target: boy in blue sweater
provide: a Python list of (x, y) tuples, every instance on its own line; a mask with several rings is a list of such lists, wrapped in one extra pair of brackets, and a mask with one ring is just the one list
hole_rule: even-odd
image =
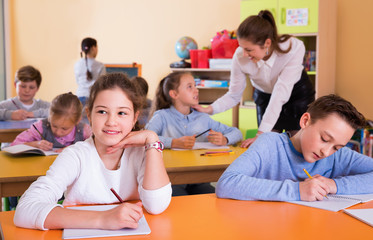
[[(300, 124), (301, 129), (294, 136), (289, 138), (287, 134), (269, 133), (262, 134), (247, 151), (234, 161), (225, 171), (217, 183), (216, 193), (219, 198), (229, 198), (243, 200), (291, 201), (295, 200), (310, 201), (322, 200), (326, 194), (358, 194), (373, 193), (373, 159), (350, 149), (345, 146), (348, 142), (357, 128), (365, 127), (365, 119), (351, 103), (335, 95), (328, 95), (318, 99), (310, 105), (306, 113), (301, 117)], [(303, 169), (307, 170), (313, 178), (308, 178)]]

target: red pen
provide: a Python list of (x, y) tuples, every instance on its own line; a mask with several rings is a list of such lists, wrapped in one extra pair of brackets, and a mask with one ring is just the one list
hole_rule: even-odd
[(111, 190), (113, 194), (114, 194), (121, 204), (122, 203), (124, 202), (121, 198), (116, 192), (113, 188), (109, 189)]

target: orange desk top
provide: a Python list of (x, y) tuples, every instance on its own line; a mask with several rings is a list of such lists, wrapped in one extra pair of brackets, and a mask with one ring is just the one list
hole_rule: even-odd
[[(153, 215), (145, 214), (152, 232), (146, 236), (113, 237), (109, 239), (157, 239), (161, 240), (176, 239), (287, 239), (313, 239), (373, 239), (373, 228), (342, 212), (334, 212), (303, 206), (282, 202), (242, 201), (223, 199), (219, 199), (213, 194), (173, 197), (169, 208), (163, 213), (159, 215)], [(62, 231), (58, 230), (43, 231), (24, 229), (15, 227), (12, 221), (14, 212), (1, 212), (0, 221), (6, 240), (25, 239), (31, 240), (42, 239), (61, 239)], [(373, 201), (353, 207), (354, 208), (373, 208)]]

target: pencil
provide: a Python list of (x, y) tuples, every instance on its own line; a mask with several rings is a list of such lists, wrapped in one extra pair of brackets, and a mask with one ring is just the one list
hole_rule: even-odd
[(113, 194), (114, 194), (121, 204), (122, 203), (124, 202), (121, 198), (116, 192), (113, 188), (109, 189), (111, 190)]
[(206, 151), (205, 154), (220, 153), (227, 153), (232, 152), (232, 150), (228, 150), (226, 151)]
[(200, 156), (216, 156), (231, 155), (235, 153), (233, 152), (224, 152), (220, 153), (208, 153), (200, 154)]
[[(311, 180), (313, 178), (308, 172), (305, 168), (303, 170), (307, 175)], [(328, 199), (327, 195), (323, 196), (326, 197)]]
[(21, 109), (13, 99), (11, 99), (12, 103), (18, 108), (16, 109)]
[(41, 133), (39, 131), (35, 126), (36, 125), (32, 124), (33, 128), (36, 130), (43, 140), (45, 140)]
[(201, 133), (194, 137), (197, 138), (202, 135), (211, 130), (212, 129), (209, 129)]

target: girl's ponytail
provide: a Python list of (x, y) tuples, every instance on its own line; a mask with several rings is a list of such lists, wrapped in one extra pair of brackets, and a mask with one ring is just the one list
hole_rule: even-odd
[(82, 52), (84, 53), (85, 61), (87, 69), (86, 76), (87, 76), (87, 80), (91, 81), (93, 78), (92, 73), (89, 69), (88, 65), (88, 61), (87, 56), (93, 46), (97, 46), (97, 41), (95, 39), (91, 38), (84, 38), (81, 44), (81, 58), (82, 56)]

